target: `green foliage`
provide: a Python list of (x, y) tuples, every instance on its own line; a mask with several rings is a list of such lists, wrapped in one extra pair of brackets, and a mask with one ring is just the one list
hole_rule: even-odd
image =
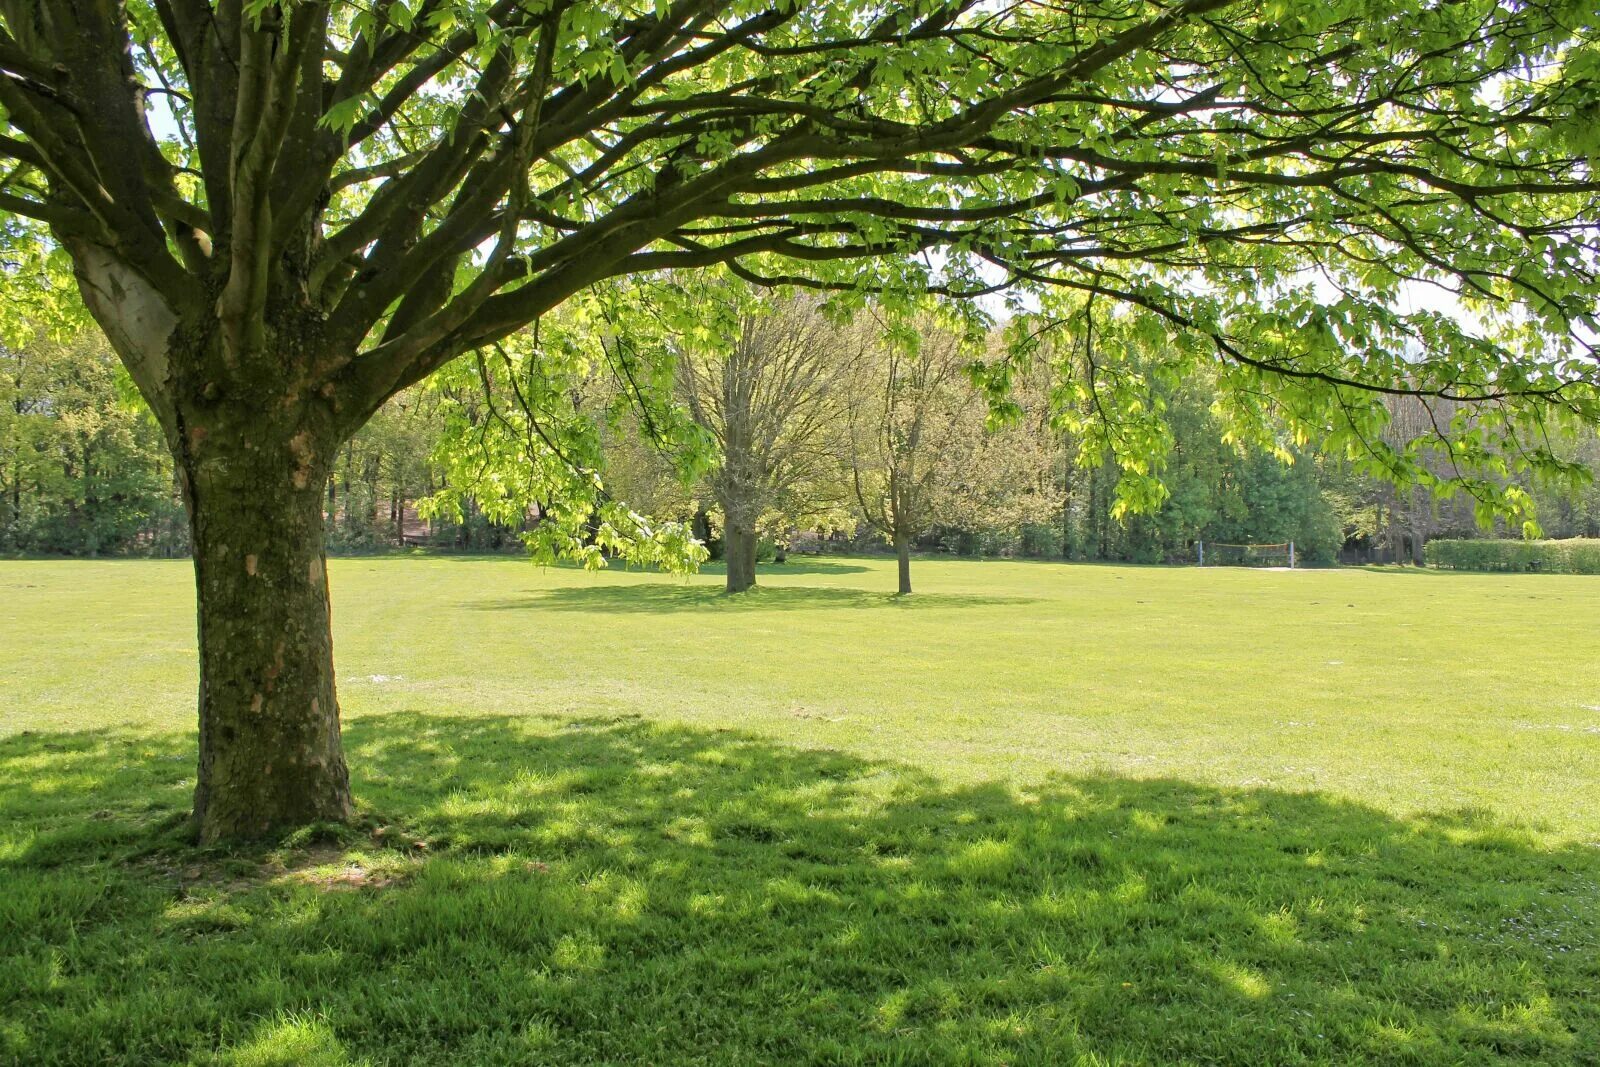
[(14, 347), (0, 345), (0, 552), (87, 554), (134, 552), (169, 554), (185, 550), (188, 533), (177, 498), (172, 466), (160, 431), (101, 338), (87, 329), (57, 340), (38, 332)]
[[(24, 278), (63, 277), (66, 255), (110, 254), (198, 333), (214, 334), (217, 291), (248, 298), (258, 315), (228, 334), (261, 336), (266, 306), (300, 308), (339, 338), (313, 385), (361, 416), (450, 360), (491, 350), (575, 300), (629, 310), (630, 297), (578, 295), (679, 269), (725, 267), (748, 281), (801, 284), (902, 314), (932, 296), (958, 300), (1004, 287), (1013, 351), (980, 374), (1002, 410), (1006, 383), (1036, 358), (1061, 366), (1059, 426), (1082, 437), (1087, 465), (1115, 462), (1117, 516), (1155, 509), (1175, 440), (1163, 394), (1201, 375), (1218, 389), (1213, 414), (1228, 440), (1284, 455), (1315, 448), (1377, 476), (1472, 500), (1480, 520), (1529, 517), (1528, 474), (1580, 481), (1582, 472), (1541, 444), (1550, 422), (1600, 421), (1594, 358), (1597, 58), (1594, 4), (1345, 0), (1317, 5), (1196, 0), (1003, 5), (732, 0), (708, 5), (589, 0), (553, 5), (460, 0), (308, 4), (254, 0), (217, 24), (142, 0), (107, 7), (32, 6), (8, 16), (0, 115), (9, 129), (2, 243)], [(460, 431), (446, 461), (489, 511), (512, 518), (543, 497), (552, 517), (536, 549), (595, 559), (579, 529), (598, 510), (616, 550), (666, 558), (670, 541), (609, 500), (587, 431), (555, 402), (585, 370), (547, 351), (511, 369), (552, 440), (528, 487), (470, 473)], [(1388, 396), (1424, 397), (1438, 425), (1403, 440), (1388, 439)], [(667, 326), (695, 341), (717, 333), (716, 315), (680, 303)], [(152, 397), (169, 381), (115, 329)], [(990, 311), (968, 302), (949, 311), (976, 335)], [(58, 135), (82, 113), (105, 121), (79, 138)], [(70, 94), (53, 77), (82, 65)], [(495, 469), (509, 446), (483, 442)], [(216, 256), (236, 239), (262, 245)], [(125, 313), (100, 306), (108, 328)]]
[(708, 273), (674, 277), (669, 291), (692, 303), (696, 314), (665, 341), (676, 368), (677, 398), (711, 442), (716, 453), (698, 498), (719, 508), (723, 526), (780, 538), (795, 527), (826, 531), (850, 524), (848, 481), (838, 460), (847, 443), (848, 394), (863, 343), (862, 332), (810, 294), (779, 290), (762, 292), (735, 278)]
[(847, 435), (842, 459), (862, 520), (886, 540), (899, 544), (923, 535), (938, 524), (956, 522), (964, 513), (978, 520), (997, 482), (995, 459), (1004, 454), (984, 447), (989, 442), (983, 404), (967, 377), (980, 351), (953, 323), (924, 309), (919, 313), (882, 315), (874, 311), (856, 326), (866, 334), (846, 398)]
[(705, 558), (705, 551), (682, 521), (651, 519), (611, 494), (604, 479), (606, 434), (626, 425), (644, 430), (685, 486), (702, 472), (709, 461), (708, 437), (672, 399), (672, 355), (642, 315), (629, 315), (626, 332), (614, 328), (634, 294), (595, 289), (540, 323), (539, 330), (519, 334), (444, 371), (433, 380), (445, 423), (433, 455), (446, 483), (418, 507), (424, 516), (460, 519), (468, 497), (492, 521), (517, 529), (536, 560), (569, 559), (597, 569), (612, 558), (673, 571), (690, 570)]
[(1448, 569), (1478, 571), (1539, 571), (1562, 574), (1600, 574), (1600, 539), (1574, 539), (1556, 540), (1434, 539), (1425, 544), (1425, 559), (1431, 565)]
[(1313, 449), (1279, 441), (1270, 452), (1252, 443), (1230, 441), (1225, 423), (1215, 414), (1219, 391), (1208, 374), (1199, 374), (1185, 381), (1152, 386), (1151, 403), (1162, 411), (1165, 454), (1152, 496), (1134, 508), (1126, 497), (1128, 471), (1107, 452), (1094, 450), (1104, 439), (1101, 418), (1091, 410), (1066, 419), (1057, 413), (1048, 432), (1056, 450), (1052, 533), (1014, 531), (1013, 538), (1023, 555), (1043, 552), (1075, 558), (1116, 559), (1140, 562), (1193, 562), (1195, 541), (1295, 542), (1306, 562), (1331, 562), (1344, 537), (1329, 489), (1341, 465), (1318, 456)]
[(466, 501), (457, 520), (434, 515), (422, 530), (416, 529), (413, 505), (436, 494), (443, 472), (433, 459), (445, 432), (445, 414), (438, 389), (417, 386), (393, 398), (344, 445), (332, 470), (326, 492), (327, 544), (331, 551), (347, 553), (379, 551), (418, 541), (425, 546), (463, 550), (498, 550), (519, 545), (520, 526), (495, 523), (472, 501)]

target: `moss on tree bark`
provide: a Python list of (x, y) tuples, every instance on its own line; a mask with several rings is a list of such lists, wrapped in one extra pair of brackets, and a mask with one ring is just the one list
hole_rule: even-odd
[(200, 842), (256, 837), (314, 821), (346, 821), (352, 812), (348, 773), (342, 751), (333, 659), (321, 495), (336, 442), (310, 428), (278, 425), (271, 418), (236, 412), (228, 419), (209, 418), (188, 423), (180, 449), (193, 538), (200, 654), (199, 759), (193, 818)]

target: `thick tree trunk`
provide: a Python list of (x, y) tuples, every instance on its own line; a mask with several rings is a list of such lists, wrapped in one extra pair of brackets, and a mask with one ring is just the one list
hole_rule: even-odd
[(757, 548), (756, 532), (731, 521), (725, 527), (726, 592), (734, 593), (746, 591), (756, 584), (755, 572)]
[(197, 586), (200, 659), (200, 757), (193, 818), (201, 843), (256, 836), (316, 821), (344, 821), (352, 814), (348, 775), (342, 751), (332, 655), (322, 504), (331, 443), (324, 447), (308, 429), (294, 433), (249, 423), (190, 432), (184, 459)]
[(903, 534), (897, 534), (894, 539), (894, 543), (898, 565), (898, 594), (903, 595), (909, 595), (912, 591), (910, 572), (910, 542), (909, 537)]

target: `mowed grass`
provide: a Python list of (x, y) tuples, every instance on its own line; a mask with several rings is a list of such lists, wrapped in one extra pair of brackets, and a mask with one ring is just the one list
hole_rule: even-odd
[(346, 743), (364, 822), (252, 849), (199, 852), (181, 837), (194, 763), (192, 597), (187, 563), (0, 563), (0, 1060), (21, 1063), (508, 1063), (1600, 1063), (1600, 579), (1453, 575), (1378, 570), (1267, 572), (918, 560), (913, 598), (892, 598), (892, 561), (802, 560), (765, 570), (756, 593), (724, 598), (717, 579), (538, 569), (522, 561), (395, 558), (335, 561), (332, 576)]

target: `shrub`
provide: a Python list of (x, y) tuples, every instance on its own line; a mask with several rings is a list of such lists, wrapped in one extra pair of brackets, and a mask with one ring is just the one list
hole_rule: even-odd
[(1020, 542), (1018, 550), (1020, 555), (1031, 558), (1051, 558), (1060, 556), (1062, 551), (1061, 529), (1057, 526), (1049, 523), (1025, 523), (1020, 530)]
[(1567, 574), (1600, 574), (1600, 539), (1575, 539), (1532, 541), (1480, 539), (1439, 539), (1427, 542), (1424, 551), (1425, 561), (1434, 567), (1478, 571), (1518, 571), (1535, 570)]

